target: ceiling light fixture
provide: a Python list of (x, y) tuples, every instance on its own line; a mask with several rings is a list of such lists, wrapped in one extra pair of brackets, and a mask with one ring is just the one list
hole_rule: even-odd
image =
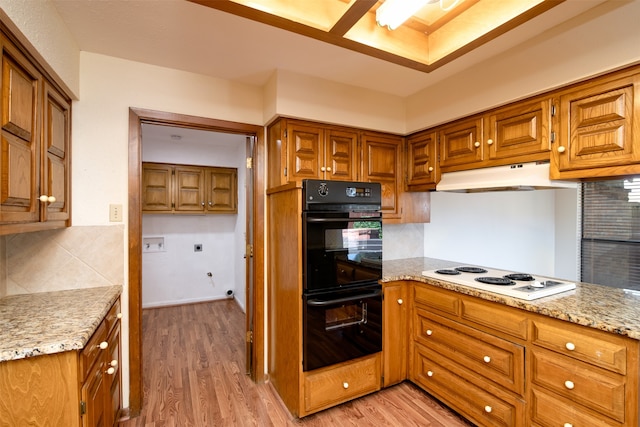
[(439, 3), (440, 7), (443, 11), (449, 11), (458, 4), (460, 0), (454, 0), (452, 4), (448, 6), (444, 6), (444, 0), (386, 0), (376, 11), (376, 20), (379, 25), (388, 27), (389, 30), (394, 30), (417, 12), (423, 7), (428, 4), (432, 4)]

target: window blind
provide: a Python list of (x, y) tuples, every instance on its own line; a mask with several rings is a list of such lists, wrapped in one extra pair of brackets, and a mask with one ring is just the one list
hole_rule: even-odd
[(629, 179), (589, 182), (582, 184), (582, 228), (581, 251), (581, 281), (620, 288), (631, 289), (640, 291), (640, 177), (634, 177)]

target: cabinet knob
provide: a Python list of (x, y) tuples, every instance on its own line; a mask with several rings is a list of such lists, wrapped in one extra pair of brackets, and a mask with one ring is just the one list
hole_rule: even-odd
[(108, 342), (106, 341), (104, 341), (99, 344), (99, 348), (103, 350), (108, 348)]
[(492, 407), (488, 405), (487, 404), (484, 408), (485, 412), (487, 413), (491, 413), (492, 411)]
[(57, 199), (53, 196), (49, 196), (47, 200), (50, 203), (54, 203), (56, 200)]
[(570, 390), (574, 389), (575, 384), (571, 381), (567, 380), (564, 384), (566, 388)]
[(484, 356), (483, 359), (485, 363), (490, 363), (491, 359), (489, 356)]
[(56, 201), (56, 198), (53, 196), (41, 195), (39, 198), (40, 201), (43, 202), (47, 202), (52, 203)]
[(428, 169), (429, 172), (433, 172), (434, 168), (430, 166)]
[(557, 150), (560, 154), (561, 153), (565, 152), (566, 148), (563, 146), (558, 146)]
[(492, 139), (488, 139), (487, 141), (487, 145), (492, 145), (494, 141)]
[(563, 427), (572, 427), (574, 426), (570, 423), (565, 423), (564, 422)]
[(433, 331), (428, 329), (428, 330), (425, 331), (426, 335), (431, 336), (433, 332)]
[(401, 298), (397, 300), (397, 302), (400, 306), (401, 305), (403, 304), (403, 298), (402, 300)]
[(113, 375), (115, 372), (115, 368), (113, 367), (109, 367), (106, 371), (107, 374), (109, 375)]
[(330, 171), (331, 173), (332, 169), (331, 167), (327, 167), (326, 169), (329, 173)]
[(114, 359), (108, 364), (112, 367), (116, 367), (118, 365), (118, 361), (115, 359)]
[(324, 166), (320, 168), (323, 173), (324, 171), (325, 173), (326, 169)]
[(205, 207), (203, 206), (205, 206), (205, 202), (203, 202), (205, 201), (201, 202), (201, 206)]
[(343, 388), (346, 389), (348, 389), (349, 385), (347, 382), (344, 382), (343, 384)]
[(476, 141), (474, 144), (474, 145), (476, 148), (480, 147), (480, 142)]
[(122, 313), (117, 313), (116, 318), (118, 319), (122, 319), (123, 315)]
[(210, 200), (208, 203), (209, 206), (213, 206), (213, 204)]
[(427, 371), (427, 376), (432, 377), (434, 373), (432, 372), (434, 371)]
[(567, 342), (565, 345), (566, 349), (570, 351), (576, 350), (575, 349), (575, 344), (571, 342)]

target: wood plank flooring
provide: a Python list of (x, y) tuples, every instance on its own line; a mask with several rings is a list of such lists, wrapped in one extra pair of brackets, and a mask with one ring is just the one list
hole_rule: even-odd
[(293, 418), (283, 404), (270, 384), (255, 384), (245, 373), (244, 314), (233, 299), (211, 302), (143, 310), (143, 381), (144, 401), (141, 416), (120, 423), (119, 427), (289, 426), (316, 426), (320, 427), (345, 426), (401, 426), (466, 427), (470, 425), (413, 385), (407, 382), (301, 419)]

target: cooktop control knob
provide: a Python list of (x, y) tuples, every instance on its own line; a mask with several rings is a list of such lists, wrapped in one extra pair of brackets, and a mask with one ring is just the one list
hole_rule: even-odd
[(318, 194), (323, 197), (327, 196), (329, 192), (328, 188), (326, 183), (320, 183), (318, 189)]

